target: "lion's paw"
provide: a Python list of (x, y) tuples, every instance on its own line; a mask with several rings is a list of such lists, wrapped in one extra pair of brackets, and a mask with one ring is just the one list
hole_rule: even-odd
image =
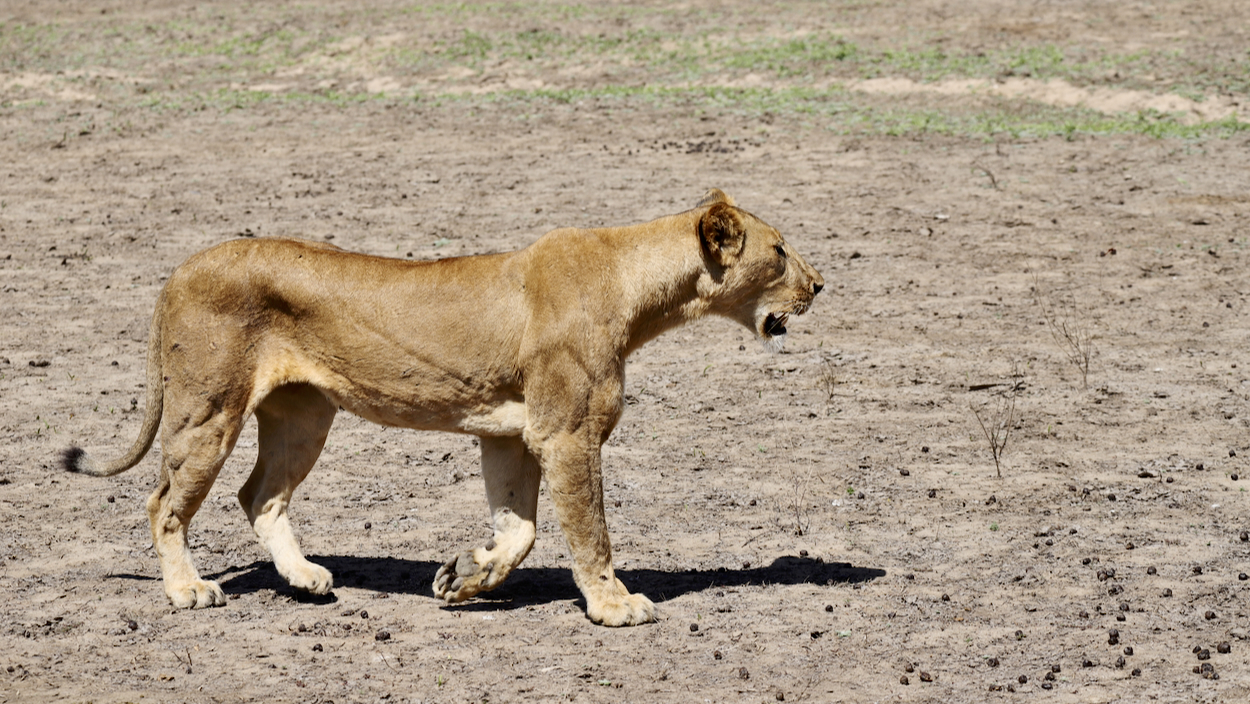
[(587, 614), (594, 623), (615, 627), (638, 625), (657, 621), (658, 610), (654, 603), (642, 594), (626, 594), (610, 599), (598, 600), (593, 604), (588, 604)]
[(324, 595), (329, 593), (333, 586), (333, 577), (329, 570), (319, 565), (306, 561), (283, 574), (291, 586), (298, 590), (317, 595)]
[(167, 594), (175, 608), (184, 609), (194, 609), (221, 606), (227, 602), (224, 592), (216, 582), (205, 580), (196, 580), (182, 585), (167, 587)]
[(490, 580), (495, 569), (495, 560), (489, 560), (482, 565), (475, 554), (480, 551), (465, 552), (447, 562), (438, 570), (434, 582), (434, 594), (449, 603), (461, 602), (479, 593), (495, 586)]

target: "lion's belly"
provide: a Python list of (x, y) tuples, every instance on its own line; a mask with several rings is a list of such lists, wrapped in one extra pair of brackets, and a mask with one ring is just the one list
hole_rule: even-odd
[(424, 399), (408, 400), (380, 398), (376, 396), (361, 397), (354, 395), (335, 398), (336, 394), (327, 394), (344, 409), (367, 420), (389, 426), (426, 430), (456, 432), (492, 437), (519, 436), (524, 429), (528, 412), (523, 401), (507, 399), (445, 404)]

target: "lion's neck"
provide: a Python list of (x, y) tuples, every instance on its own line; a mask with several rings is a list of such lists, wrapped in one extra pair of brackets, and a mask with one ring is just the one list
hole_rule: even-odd
[(627, 251), (635, 261), (624, 270), (647, 272), (643, 276), (624, 283), (628, 314), (626, 354), (630, 353), (661, 334), (704, 316), (709, 311), (709, 302), (700, 293), (700, 280), (708, 275), (696, 235), (675, 234), (670, 228), (661, 227), (646, 233), (645, 241)]

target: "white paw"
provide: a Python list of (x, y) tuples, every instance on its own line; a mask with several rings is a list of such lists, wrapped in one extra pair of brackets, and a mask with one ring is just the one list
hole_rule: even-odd
[(333, 586), (333, 577), (329, 570), (319, 565), (305, 561), (289, 571), (283, 571), (283, 575), (291, 586), (296, 589), (316, 595), (324, 595), (329, 593)]
[(657, 608), (653, 602), (642, 594), (630, 594), (626, 593), (619, 597), (598, 600), (592, 604), (588, 604), (588, 616), (595, 623), (607, 626), (617, 627), (638, 625), (657, 621)]
[(475, 551), (466, 551), (444, 564), (437, 572), (433, 587), (435, 595), (449, 603), (456, 603), (465, 600), (491, 587), (486, 586), (492, 574), (495, 564), (493, 560), (484, 565), (479, 564), (475, 556)]
[(176, 586), (167, 587), (166, 592), (174, 607), (181, 609), (194, 609), (221, 606), (226, 603), (226, 598), (222, 589), (216, 582), (205, 580), (195, 580), (195, 581)]

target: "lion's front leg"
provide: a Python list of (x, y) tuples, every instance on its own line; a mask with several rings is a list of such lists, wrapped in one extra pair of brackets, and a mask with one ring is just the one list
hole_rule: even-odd
[(560, 525), (572, 552), (574, 578), (587, 603), (587, 614), (593, 622), (609, 626), (628, 626), (656, 621), (657, 610), (653, 602), (641, 594), (631, 594), (615, 576), (603, 501), (600, 448), (596, 438), (588, 442), (578, 434), (561, 434), (543, 444), (542, 461)]
[(483, 475), (489, 504), (494, 523), (494, 535), (484, 546), (463, 552), (450, 560), (439, 569), (434, 582), (434, 594), (450, 603), (460, 602), (478, 593), (494, 589), (502, 583), (511, 571), (525, 559), (534, 544), (536, 511), (541, 475), (537, 460), (530, 454), (519, 437), (494, 438), (482, 437), (481, 442)]

